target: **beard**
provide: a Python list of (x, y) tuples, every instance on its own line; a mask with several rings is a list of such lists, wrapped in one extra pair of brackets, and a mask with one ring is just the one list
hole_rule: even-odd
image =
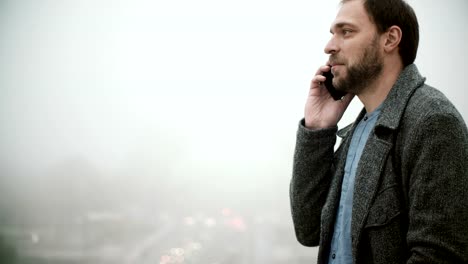
[[(372, 84), (380, 75), (383, 69), (383, 59), (380, 55), (378, 49), (378, 36), (376, 35), (373, 40), (371, 44), (365, 48), (363, 53), (361, 57), (358, 62), (348, 67), (347, 76), (341, 79), (334, 79), (334, 85), (336, 89), (342, 91), (353, 94), (359, 94)], [(342, 61), (338, 58), (333, 58), (333, 54), (330, 58), (330, 61)]]

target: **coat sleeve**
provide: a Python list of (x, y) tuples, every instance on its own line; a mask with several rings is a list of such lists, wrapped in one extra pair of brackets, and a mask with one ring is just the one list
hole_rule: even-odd
[(334, 145), (336, 141), (336, 137), (337, 127), (314, 131), (306, 129), (302, 120), (298, 128), (293, 165), (293, 173), (290, 185), (290, 198), (292, 217), (294, 225), (296, 236), (299, 242), (305, 246), (318, 246), (320, 238), (320, 227), (321, 211), (326, 199), (330, 185), (334, 152)]
[(426, 115), (416, 126), (418, 127), (407, 142), (402, 160), (405, 168), (404, 174), (408, 180), (408, 209), (409, 225), (407, 235), (407, 243), (410, 253), (407, 263), (468, 263), (468, 134), (466, 126), (461, 116), (453, 113), (443, 114)]

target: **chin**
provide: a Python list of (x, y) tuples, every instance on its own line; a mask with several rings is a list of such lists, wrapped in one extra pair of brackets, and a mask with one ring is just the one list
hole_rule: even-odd
[(335, 76), (334, 75), (332, 82), (335, 87), (340, 86), (339, 84), (342, 83), (342, 77), (339, 75)]
[(343, 78), (344, 73), (345, 75), (344, 71), (343, 73), (344, 69), (339, 69), (341, 70), (334, 71), (333, 74), (334, 78)]

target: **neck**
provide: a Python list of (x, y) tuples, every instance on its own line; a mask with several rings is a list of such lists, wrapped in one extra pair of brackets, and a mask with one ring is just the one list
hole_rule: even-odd
[(397, 61), (392, 63), (384, 63), (384, 67), (382, 72), (380, 76), (376, 79), (365, 89), (361, 93), (357, 95), (360, 100), (363, 104), (365, 108), (367, 113), (373, 112), (386, 98), (388, 94), (397, 80), (403, 68), (401, 61)]

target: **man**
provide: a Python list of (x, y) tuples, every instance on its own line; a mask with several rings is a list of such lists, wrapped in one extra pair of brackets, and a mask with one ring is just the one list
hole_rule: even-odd
[[(327, 65), (319, 68), (312, 80), (305, 108), (305, 116), (298, 129), (290, 192), (292, 216), (298, 241), (305, 246), (320, 246), (318, 263), (468, 263), (468, 130), (460, 114), (442, 93), (427, 85), (414, 64), (419, 40), (418, 22), (412, 8), (402, 0), (344, 0), (331, 28), (331, 38), (324, 51), (330, 56)], [(337, 132), (337, 124), (355, 94), (365, 107), (353, 124)], [(335, 101), (324, 86), (327, 71), (332, 71), (334, 87), (348, 93), (340, 100)], [(336, 135), (343, 137), (340, 146), (334, 151)]]

